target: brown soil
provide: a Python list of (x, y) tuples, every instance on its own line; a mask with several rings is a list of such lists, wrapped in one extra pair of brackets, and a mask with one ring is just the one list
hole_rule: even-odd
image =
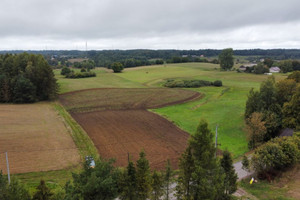
[(4, 104), (0, 104), (0, 169), (6, 174), (6, 164), (4, 152), (8, 152), (8, 157), (11, 173), (19, 173), (54, 170), (61, 169), (75, 165), (76, 165), (81, 161), (76, 147), (69, 133), (62, 120), (49, 103), (38, 103), (36, 104), (16, 105)]
[(189, 90), (176, 89), (160, 88), (126, 88), (122, 89), (118, 88), (111, 89), (107, 88), (103, 88), (101, 89), (90, 89), (78, 91), (71, 92), (60, 95), (59, 99), (68, 111), (73, 112), (85, 112), (105, 110), (118, 110), (137, 109), (141, 109), (158, 108), (181, 103), (193, 100), (202, 96), (197, 92)]
[(93, 141), (98, 150), (100, 155), (105, 158), (116, 158), (116, 166), (126, 166), (128, 162), (128, 152), (134, 162), (138, 157), (140, 152), (143, 148), (145, 152), (152, 168), (157, 169), (164, 169), (167, 159), (170, 159), (173, 167), (177, 168), (180, 155), (185, 150), (189, 134), (181, 130), (167, 120), (153, 113), (143, 110), (118, 110), (110, 111), (105, 111), (80, 113), (71, 113), (74, 118), (83, 128), (88, 134)]

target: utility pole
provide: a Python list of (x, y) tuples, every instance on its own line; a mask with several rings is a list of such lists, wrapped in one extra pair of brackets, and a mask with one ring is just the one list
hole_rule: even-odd
[(8, 178), (8, 182), (10, 185), (10, 174), (9, 167), (8, 156), (7, 152), (5, 152), (6, 156), (7, 170)]
[(218, 131), (217, 133), (218, 129), (218, 125), (216, 125), (216, 129), (215, 142), (216, 154), (215, 152), (216, 155), (215, 156), (217, 157), (217, 153), (218, 139)]

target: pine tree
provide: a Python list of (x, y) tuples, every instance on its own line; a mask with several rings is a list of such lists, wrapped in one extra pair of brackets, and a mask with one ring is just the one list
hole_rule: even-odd
[(136, 174), (136, 170), (133, 162), (129, 160), (128, 163), (127, 169), (122, 173), (121, 174), (119, 178), (120, 199), (125, 200), (136, 200), (137, 198), (136, 188), (137, 186)]
[(237, 180), (238, 178), (233, 165), (233, 161), (231, 156), (229, 152), (227, 150), (223, 152), (223, 157), (221, 160), (221, 166), (224, 170), (225, 174), (224, 184), (225, 190), (225, 196), (227, 196), (230, 194), (234, 193), (237, 189)]
[(164, 192), (163, 178), (162, 174), (158, 172), (155, 169), (154, 172), (152, 174), (152, 185), (151, 183), (152, 190), (151, 199), (154, 200), (160, 200), (160, 199)]
[(44, 180), (42, 180), (41, 179), (40, 184), (37, 188), (37, 190), (33, 197), (33, 200), (49, 200), (53, 194), (50, 190), (46, 185)]
[(149, 162), (146, 158), (146, 155), (144, 151), (142, 151), (141, 150), (139, 159), (137, 161), (136, 167), (137, 165), (136, 180), (137, 188), (136, 188), (138, 200), (146, 200), (149, 196), (151, 188), (151, 175), (150, 171)]
[(209, 130), (207, 122), (205, 120), (201, 120), (194, 135), (192, 135), (189, 141), (189, 145), (191, 146), (193, 155), (195, 160), (195, 170), (192, 176), (192, 181), (193, 183), (191, 189), (192, 189), (193, 199), (215, 199), (222, 185), (219, 185), (220, 180), (222, 179), (222, 175), (220, 171), (219, 166), (216, 159), (215, 154), (216, 149), (213, 140), (213, 133)]
[(165, 200), (169, 200), (169, 196), (170, 190), (171, 179), (173, 175), (173, 172), (171, 166), (169, 158), (167, 161), (166, 170), (164, 174), (164, 178), (165, 192)]
[(192, 154), (192, 150), (190, 146), (188, 146), (184, 153), (182, 155), (180, 159), (179, 167), (180, 173), (179, 171), (179, 176), (177, 182), (176, 191), (176, 195), (178, 199), (183, 199), (190, 200), (191, 198), (191, 188), (192, 178), (192, 174), (194, 171), (195, 167), (194, 158)]

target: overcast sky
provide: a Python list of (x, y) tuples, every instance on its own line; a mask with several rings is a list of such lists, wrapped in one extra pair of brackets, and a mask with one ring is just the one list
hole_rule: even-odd
[(73, 49), (85, 50), (86, 41), (88, 50), (117, 49), (214, 49), (220, 49), (230, 47), (237, 49), (262, 48), (300, 48), (300, 0), (294, 0), (189, 0), (0, 0), (0, 50), (29, 50), (56, 50), (60, 49), (69, 50)]

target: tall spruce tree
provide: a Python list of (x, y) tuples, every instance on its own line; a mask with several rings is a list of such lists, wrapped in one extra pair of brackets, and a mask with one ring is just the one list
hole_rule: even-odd
[(195, 163), (194, 158), (192, 154), (192, 150), (190, 146), (188, 146), (184, 153), (182, 155), (180, 159), (179, 168), (179, 174), (176, 187), (176, 195), (177, 199), (181, 200), (182, 199), (190, 200), (192, 196), (191, 192), (192, 176), (192, 175), (195, 170)]
[(140, 156), (138, 160), (137, 161), (136, 168), (137, 166), (136, 178), (136, 182), (137, 186), (136, 188), (138, 200), (146, 200), (149, 196), (151, 189), (151, 174), (149, 165), (149, 161), (146, 159), (146, 155), (144, 151), (141, 151), (139, 156)]
[(45, 183), (45, 182), (46, 181), (42, 180), (41, 179), (40, 184), (37, 188), (37, 190), (33, 197), (33, 200), (49, 200), (53, 195), (53, 194), (50, 190)]
[(218, 195), (222, 187), (221, 181), (223, 177), (222, 176), (221, 171), (216, 159), (215, 154), (216, 149), (213, 140), (213, 133), (208, 129), (208, 124), (205, 120), (201, 120), (194, 135), (192, 135), (189, 141), (189, 145), (191, 146), (193, 155), (195, 159), (195, 171), (192, 176), (193, 182), (192, 187), (193, 199), (215, 199)]
[(231, 156), (229, 152), (227, 150), (223, 152), (223, 156), (220, 162), (221, 162), (221, 166), (223, 169), (225, 173), (224, 184), (225, 192), (225, 196), (228, 196), (233, 193), (237, 190), (237, 180), (238, 178), (233, 165), (233, 161)]
[(170, 160), (169, 159), (167, 160), (166, 169), (164, 175), (165, 196), (165, 200), (169, 200), (170, 189), (170, 185), (172, 180), (171, 180), (173, 176), (173, 172), (171, 166)]
[(160, 200), (164, 193), (163, 180), (164, 177), (163, 176), (159, 171), (158, 173), (155, 169), (152, 174), (152, 180), (151, 184), (152, 190), (151, 196), (150, 194), (152, 200)]
[(196, 133), (192, 135), (189, 141), (189, 145), (187, 148), (180, 161), (180, 175), (178, 180), (177, 191), (177, 195), (179, 199), (220, 199), (224, 193), (223, 174), (215, 156), (215, 149), (213, 141), (213, 136), (212, 132), (208, 129), (208, 125), (205, 120), (201, 120), (198, 126)]
[(128, 160), (128, 165), (126, 169), (123, 174), (119, 177), (119, 181), (121, 182), (119, 185), (119, 194), (120, 192), (119, 198), (123, 200), (135, 200), (137, 199), (136, 186), (137, 188), (136, 171), (134, 164), (131, 160)]

